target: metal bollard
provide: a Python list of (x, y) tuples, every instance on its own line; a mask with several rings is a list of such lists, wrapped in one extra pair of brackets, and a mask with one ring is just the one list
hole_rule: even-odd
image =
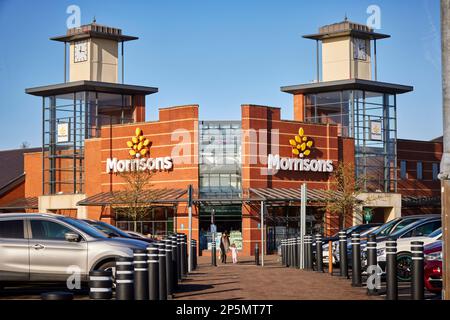
[[(367, 247), (367, 268), (373, 268), (377, 273), (377, 248), (376, 235), (372, 234), (368, 236)], [(367, 294), (370, 295), (376, 295), (377, 293), (377, 289), (373, 286), (367, 284)]]
[(182, 275), (181, 270), (182, 270), (181, 266), (182, 260), (182, 243), (181, 234), (177, 233), (179, 234), (176, 234), (177, 240), (177, 274), (178, 280), (180, 280), (182, 279)]
[(306, 269), (309, 270), (313, 270), (313, 237), (312, 235), (308, 235), (306, 236), (307, 240), (305, 241), (306, 245)]
[(254, 254), (255, 256), (255, 265), (259, 265), (259, 248), (257, 243), (255, 246)]
[(148, 275), (147, 250), (141, 249), (135, 249), (133, 253), (134, 257), (134, 296), (135, 300), (148, 300), (148, 292), (149, 294), (148, 285)]
[(398, 294), (397, 271), (397, 245), (396, 240), (389, 239), (386, 243), (386, 300), (398, 300)]
[(122, 257), (118, 257), (116, 260), (116, 270), (115, 274), (116, 290), (116, 300), (134, 300), (134, 275), (133, 258)]
[(186, 258), (187, 254), (186, 253), (186, 245), (185, 238), (184, 234), (180, 234), (180, 245), (181, 251), (180, 270), (181, 274), (180, 274), (182, 279), (185, 278), (187, 271), (186, 266), (187, 268)]
[(172, 278), (173, 282), (173, 287), (175, 290), (178, 286), (178, 273), (177, 260), (178, 254), (177, 247), (178, 249), (177, 242), (177, 237), (176, 235), (172, 235), (170, 236), (172, 248), (172, 270), (173, 274)]
[(112, 283), (113, 285), (112, 276), (112, 270), (93, 270), (95, 271), (90, 271), (89, 276), (89, 289), (90, 287), (89, 297), (90, 299), (99, 300), (107, 300), (112, 298)]
[(298, 259), (296, 267), (299, 269), (300, 269), (301, 265), (301, 237), (297, 237), (296, 240), (296, 251)]
[(316, 234), (316, 260), (317, 272), (323, 272), (323, 265), (322, 238), (320, 234)]
[(159, 250), (156, 244), (152, 243), (147, 249), (148, 255), (147, 253), (148, 259), (148, 268), (149, 272), (148, 276), (149, 286), (149, 300), (159, 300), (159, 258), (158, 254)]
[(292, 247), (293, 243), (292, 238), (289, 238), (288, 243), (288, 267), (292, 267), (293, 265), (293, 252)]
[(217, 266), (217, 260), (216, 262), (217, 257), (216, 248), (216, 243), (215, 239), (212, 239), (211, 246), (211, 265), (213, 266)]
[(159, 266), (159, 300), (167, 300), (167, 283), (166, 276), (167, 278), (166, 271), (166, 256), (165, 245), (162, 241), (157, 243), (158, 248)]
[(361, 263), (361, 253), (360, 238), (360, 234), (358, 233), (354, 233), (353, 232), (351, 241), (352, 249), (352, 286), (357, 287), (361, 287), (362, 285)]
[(412, 264), (412, 268), (411, 291), (411, 300), (424, 300), (424, 258), (423, 247), (424, 243), (421, 241), (411, 241)]
[(198, 247), (197, 240), (193, 239), (194, 246), (193, 247), (193, 267), (195, 271), (197, 269), (198, 257)]
[(195, 240), (193, 239), (191, 239), (191, 243), (190, 248), (189, 257), (191, 260), (192, 271), (193, 270), (195, 270)]
[(347, 239), (346, 232), (344, 231), (339, 231), (339, 254), (340, 276), (343, 277), (348, 278), (348, 272), (347, 253)]
[(293, 239), (294, 255), (294, 268), (299, 268), (300, 259), (298, 246), (299, 244), (298, 237), (294, 237)]
[(190, 259), (190, 256), (188, 255), (187, 238), (187, 237), (184, 233), (183, 236), (183, 247), (184, 261), (182, 277), (186, 277), (188, 273), (188, 259)]
[(173, 281), (172, 277), (173, 277), (172, 257), (172, 253), (171, 240), (166, 238), (163, 241), (165, 245), (165, 251), (166, 257), (165, 255), (166, 262), (165, 260), (166, 268), (166, 280), (167, 296), (171, 296), (173, 293)]
[(281, 241), (281, 262), (282, 266), (286, 266), (286, 262), (285, 247), (285, 241), (287, 240), (283, 239)]

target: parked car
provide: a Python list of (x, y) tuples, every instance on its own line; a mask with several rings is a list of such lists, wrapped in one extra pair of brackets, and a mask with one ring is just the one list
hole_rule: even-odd
[(148, 239), (150, 238), (146, 236), (141, 233), (134, 231), (129, 230), (125, 230), (125, 232), (134, 238), (139, 239), (143, 239), (141, 238)]
[(440, 293), (442, 290), (442, 240), (440, 240), (429, 244), (424, 247), (424, 264), (425, 262), (424, 271), (424, 283), (427, 290), (433, 293)]
[(69, 275), (75, 270), (79, 271), (81, 281), (87, 281), (90, 270), (106, 270), (114, 268), (116, 257), (133, 257), (133, 249), (144, 249), (148, 246), (147, 242), (130, 239), (110, 238), (104, 233), (80, 220), (55, 214), (36, 214), (16, 213), (18, 214), (0, 214), (0, 286), (12, 282), (53, 282), (66, 281)]
[(148, 238), (134, 235), (120, 229), (112, 225), (102, 221), (93, 220), (89, 219), (83, 219), (83, 221), (103, 232), (109, 236), (110, 237), (116, 237), (129, 239), (133, 239), (143, 241), (150, 243), (154, 242), (154, 241)]
[[(397, 276), (400, 281), (409, 281), (411, 278), (411, 271), (412, 259), (410, 249), (410, 241), (416, 240), (421, 241), (428, 241), (428, 243), (438, 240), (441, 236), (441, 217), (431, 217), (429, 218), (424, 218), (411, 224), (406, 227), (399, 230), (390, 235), (389, 239), (397, 240)], [(382, 238), (381, 241), (377, 241), (377, 256), (378, 264), (384, 272), (386, 265), (386, 238)]]

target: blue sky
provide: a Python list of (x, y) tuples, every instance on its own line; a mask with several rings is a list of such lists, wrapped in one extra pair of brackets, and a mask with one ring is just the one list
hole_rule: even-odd
[(95, 15), (98, 23), (119, 27), (126, 34), (138, 36), (139, 40), (125, 46), (125, 83), (158, 87), (160, 92), (147, 98), (147, 120), (157, 119), (157, 108), (185, 104), (200, 104), (200, 119), (240, 119), (240, 104), (250, 103), (281, 107), (283, 119), (292, 119), (292, 95), (280, 92), (280, 86), (307, 83), (315, 78), (315, 43), (300, 36), (316, 32), (319, 26), (343, 20), (346, 13), (351, 21), (365, 23), (368, 17), (366, 10), (369, 5), (376, 4), (381, 8), (381, 32), (391, 34), (392, 38), (378, 42), (378, 79), (382, 81), (412, 85), (416, 90), (398, 98), (398, 137), (414, 139), (432, 139), (442, 134), (439, 5), (439, 0), (361, 0), (345, 1), (323, 0), (311, 1), (220, 0), (78, 1), (48, 1), (0, 0), (0, 98), (0, 150), (16, 148), (25, 140), (33, 146), (41, 146), (41, 99), (24, 94), (24, 88), (63, 82), (63, 47), (61, 43), (49, 41), (49, 37), (65, 34), (68, 5), (74, 4), (80, 6), (82, 24), (89, 23)]

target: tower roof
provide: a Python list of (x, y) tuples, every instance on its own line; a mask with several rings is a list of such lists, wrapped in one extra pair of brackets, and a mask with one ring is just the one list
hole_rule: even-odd
[(380, 39), (389, 38), (390, 35), (378, 33), (374, 32), (373, 29), (365, 25), (353, 22), (346, 20), (337, 23), (326, 25), (319, 28), (319, 32), (316, 34), (305, 35), (302, 37), (309, 39), (317, 40), (321, 40), (329, 38), (333, 38), (343, 36), (352, 36), (360, 38), (373, 40)]
[(78, 27), (68, 29), (66, 35), (49, 38), (51, 40), (63, 42), (69, 42), (79, 40), (83, 40), (89, 38), (100, 38), (114, 40), (118, 42), (127, 41), (137, 40), (139, 37), (123, 35), (121, 29), (98, 24), (94, 21), (92, 23)]

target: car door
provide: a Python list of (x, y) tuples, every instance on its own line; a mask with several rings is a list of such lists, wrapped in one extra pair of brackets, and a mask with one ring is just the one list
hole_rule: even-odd
[(0, 281), (29, 281), (29, 241), (27, 238), (25, 225), (23, 219), (12, 218), (10, 219), (4, 219), (0, 220)]
[(70, 242), (65, 239), (65, 233), (80, 233), (75, 230), (56, 220), (42, 219), (29, 219), (30, 233), (30, 279), (33, 281), (66, 281), (68, 277), (78, 270), (83, 274), (86, 274), (87, 264), (87, 242), (80, 236), (80, 242)]

